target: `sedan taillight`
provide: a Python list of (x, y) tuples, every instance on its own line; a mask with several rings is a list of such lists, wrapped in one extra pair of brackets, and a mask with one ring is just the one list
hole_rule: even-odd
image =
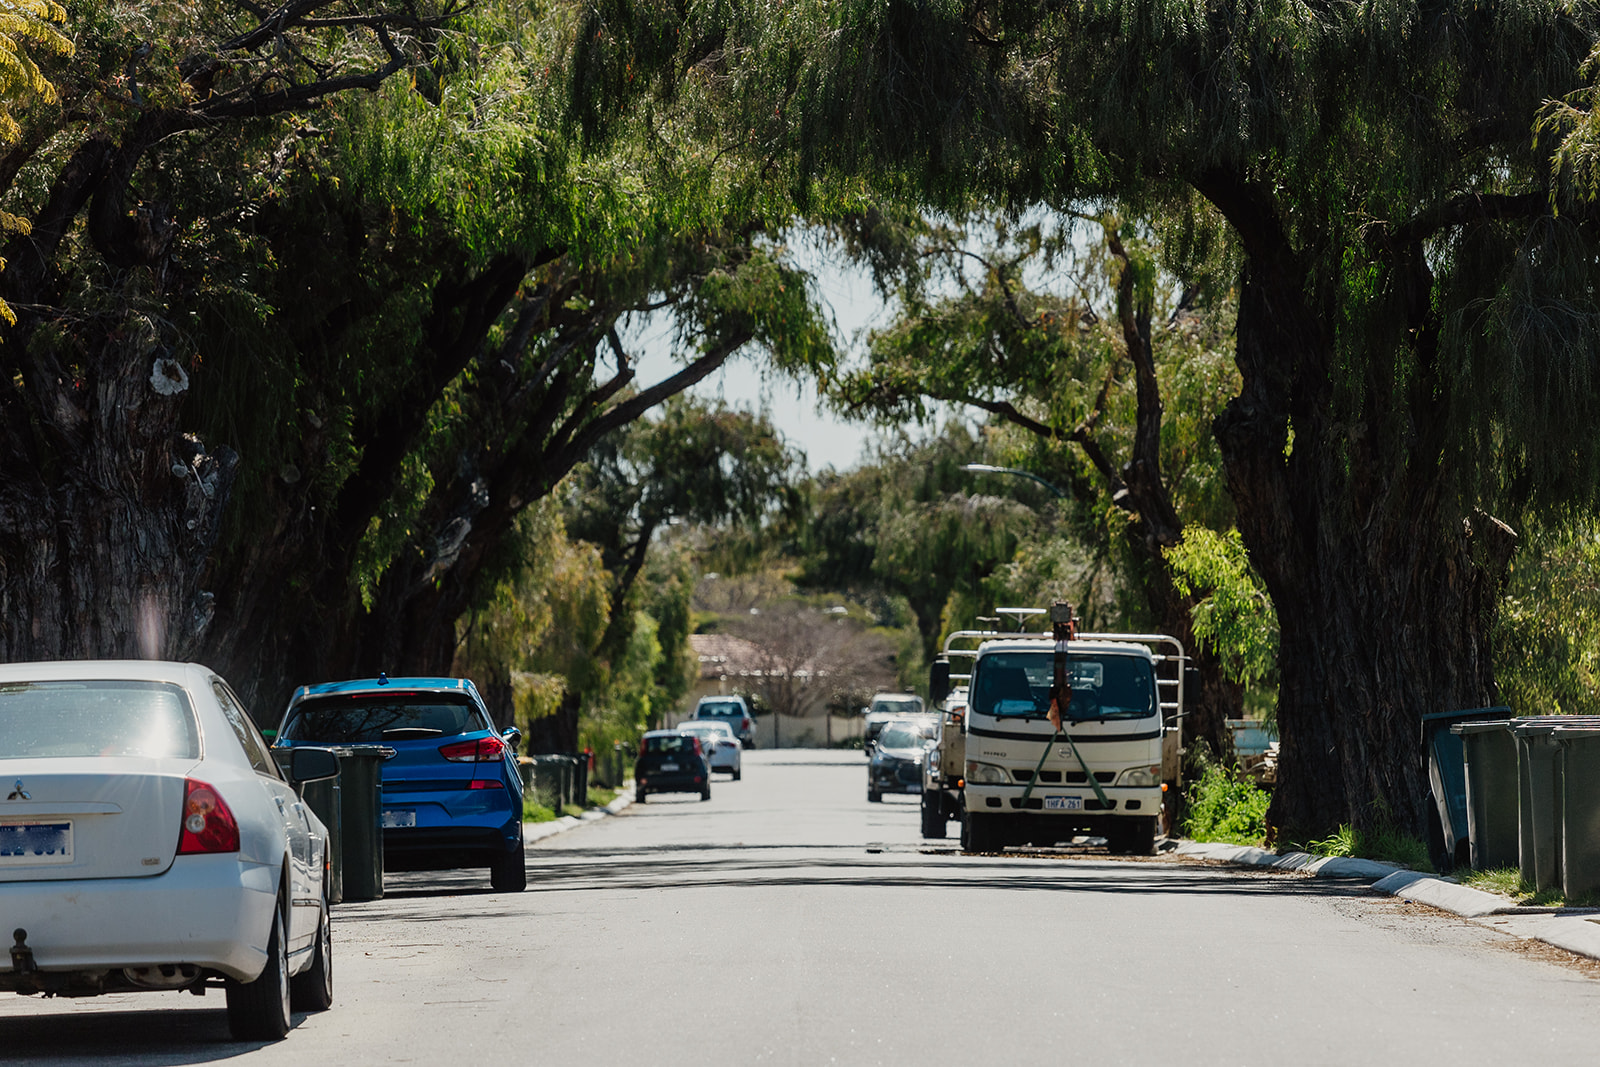
[(211, 785), (194, 779), (186, 779), (184, 801), (178, 854), (225, 853), (239, 851), (240, 839), (238, 824), (222, 797)]
[(443, 746), (438, 750), (444, 758), (453, 762), (490, 762), (502, 759), (506, 749), (505, 743), (499, 738), (491, 736), (470, 741), (458, 742)]

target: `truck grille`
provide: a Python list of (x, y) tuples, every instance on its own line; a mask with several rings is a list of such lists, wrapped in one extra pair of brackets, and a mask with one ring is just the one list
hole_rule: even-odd
[[(1087, 784), (1086, 775), (1081, 771), (1064, 772), (1051, 770), (1043, 770), (1038, 773), (1038, 781), (1042, 784)], [(1010, 771), (1014, 780), (1025, 783), (1033, 780), (1034, 771), (1017, 769)], [(1115, 772), (1102, 771), (1094, 773), (1098, 782), (1111, 783), (1115, 777)]]

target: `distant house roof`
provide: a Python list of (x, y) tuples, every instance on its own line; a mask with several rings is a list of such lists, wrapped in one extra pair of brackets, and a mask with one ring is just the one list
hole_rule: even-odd
[(759, 674), (762, 668), (759, 648), (748, 640), (727, 634), (694, 634), (689, 637), (690, 646), (699, 660), (701, 678), (715, 678), (725, 675)]

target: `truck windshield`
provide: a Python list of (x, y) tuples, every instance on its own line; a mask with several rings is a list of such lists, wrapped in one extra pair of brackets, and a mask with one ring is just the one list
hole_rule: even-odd
[[(1147, 717), (1156, 714), (1155, 683), (1151, 663), (1139, 657), (1113, 654), (1070, 655), (1072, 697), (1069, 706), (1063, 709), (1064, 719), (1072, 721), (1093, 721)], [(1053, 651), (992, 653), (979, 659), (972, 688), (972, 711), (999, 717), (1043, 717), (1048, 713), (1053, 666)]]

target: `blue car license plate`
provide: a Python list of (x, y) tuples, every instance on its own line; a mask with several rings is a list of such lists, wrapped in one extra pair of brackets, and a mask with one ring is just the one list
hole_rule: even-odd
[(0, 867), (45, 864), (69, 864), (73, 861), (72, 821), (51, 822), (0, 823)]
[(1083, 810), (1083, 798), (1076, 796), (1047, 796), (1044, 800), (1045, 809), (1068, 810)]

